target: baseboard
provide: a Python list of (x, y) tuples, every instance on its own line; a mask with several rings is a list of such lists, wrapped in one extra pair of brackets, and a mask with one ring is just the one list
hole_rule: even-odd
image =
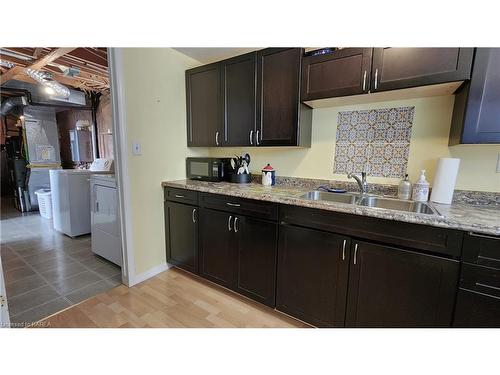
[(171, 267), (170, 265), (165, 262), (159, 265), (152, 268), (147, 271), (137, 275), (135, 275), (129, 284), (129, 287), (135, 285), (155, 276), (160, 273), (165, 271)]

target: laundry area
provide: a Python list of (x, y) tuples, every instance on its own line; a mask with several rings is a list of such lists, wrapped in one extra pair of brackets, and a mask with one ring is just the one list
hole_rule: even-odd
[(2, 74), (1, 97), (1, 259), (11, 327), (29, 326), (52, 314), (120, 284), (122, 260), (120, 217), (114, 167), (112, 120), (106, 48), (2, 48), (0, 52), (2, 65), (12, 71), (11, 75)]

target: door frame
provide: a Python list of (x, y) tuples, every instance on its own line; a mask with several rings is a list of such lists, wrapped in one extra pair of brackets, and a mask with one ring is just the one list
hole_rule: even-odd
[(1, 257), (0, 258), (0, 301), (1, 299), (0, 306), (0, 329), (2, 328), (6, 328), (10, 327), (10, 320), (8, 306), (6, 291), (4, 278), (3, 275), (3, 271)]
[(132, 224), (131, 216), (128, 213), (132, 212), (131, 201), (131, 189), (128, 179), (128, 169), (129, 163), (127, 151), (128, 147), (126, 123), (126, 109), (125, 93), (123, 83), (123, 54), (122, 49), (108, 47), (108, 68), (110, 80), (110, 92), (112, 108), (112, 123), (115, 171), (117, 185), (118, 201), (120, 212), (120, 225), (122, 249), (122, 283), (130, 287), (138, 283), (135, 276), (135, 261), (133, 245)]

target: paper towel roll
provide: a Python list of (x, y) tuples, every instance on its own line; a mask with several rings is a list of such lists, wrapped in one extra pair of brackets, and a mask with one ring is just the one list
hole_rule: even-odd
[(436, 172), (434, 178), (431, 196), (430, 199), (433, 202), (445, 204), (451, 204), (459, 168), (460, 159), (456, 158), (440, 158), (437, 164)]

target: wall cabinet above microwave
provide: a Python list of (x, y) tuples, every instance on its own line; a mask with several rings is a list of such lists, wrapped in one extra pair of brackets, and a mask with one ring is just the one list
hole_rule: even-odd
[(345, 96), (432, 85), (468, 80), (470, 78), (473, 53), (473, 48), (345, 48), (326, 55), (308, 56), (303, 59), (302, 78), (302, 101), (306, 101)]
[(311, 137), (312, 109), (300, 101), (301, 62), (303, 55), (303, 48), (268, 48), (186, 71), (187, 119), (187, 132), (188, 146), (220, 147), (227, 146), (295, 146), (310, 147)]

